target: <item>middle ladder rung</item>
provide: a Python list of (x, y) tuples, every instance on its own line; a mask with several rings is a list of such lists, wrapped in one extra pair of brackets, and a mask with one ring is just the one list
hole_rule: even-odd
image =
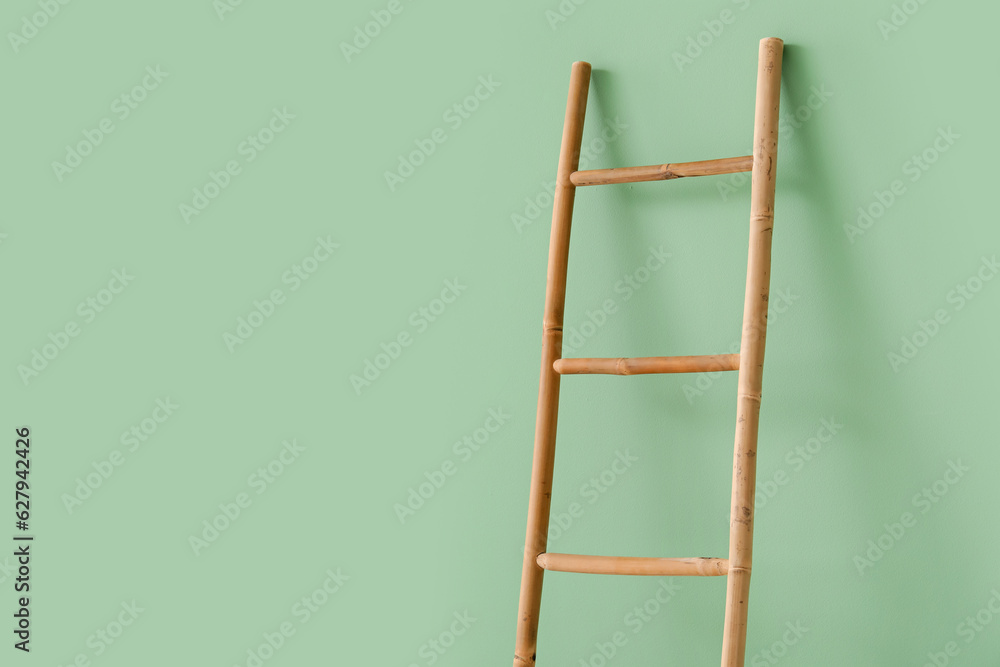
[(601, 374), (628, 375), (662, 373), (683, 373), (739, 370), (740, 354), (724, 354), (717, 355), (629, 358), (565, 358), (556, 360), (553, 364), (554, 370), (560, 374)]
[(752, 171), (753, 156), (736, 157), (681, 163), (580, 171), (573, 172), (570, 177), (571, 183), (576, 186), (600, 185), (669, 180), (678, 178), (726, 174)]
[(557, 553), (542, 553), (537, 556), (536, 563), (545, 570), (582, 573), (654, 576), (726, 576), (729, 568), (729, 559), (699, 557), (693, 558), (616, 557)]

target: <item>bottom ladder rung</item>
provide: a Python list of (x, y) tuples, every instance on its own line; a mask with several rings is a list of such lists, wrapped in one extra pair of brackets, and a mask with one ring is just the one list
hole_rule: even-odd
[(723, 576), (728, 573), (729, 565), (728, 559), (700, 557), (691, 558), (618, 557), (554, 553), (542, 553), (537, 556), (536, 561), (539, 566), (546, 570), (581, 573), (654, 576)]

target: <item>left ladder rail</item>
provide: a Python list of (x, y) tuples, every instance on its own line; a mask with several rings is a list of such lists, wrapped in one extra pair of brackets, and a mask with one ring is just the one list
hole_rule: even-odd
[(570, 233), (576, 186), (570, 180), (570, 175), (578, 169), (591, 72), (591, 64), (581, 61), (573, 63), (557, 172), (548, 263), (543, 325), (542, 359), (524, 555), (513, 667), (533, 667), (535, 663), (538, 620), (544, 571), (536, 561), (538, 555), (546, 551), (550, 511), (560, 379), (552, 364), (561, 357), (566, 283)]

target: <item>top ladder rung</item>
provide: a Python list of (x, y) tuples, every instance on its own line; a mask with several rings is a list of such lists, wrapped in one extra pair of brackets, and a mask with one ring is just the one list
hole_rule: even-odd
[(570, 177), (571, 184), (577, 186), (601, 185), (666, 180), (689, 177), (747, 172), (752, 171), (753, 155), (683, 163), (580, 171), (573, 172)]

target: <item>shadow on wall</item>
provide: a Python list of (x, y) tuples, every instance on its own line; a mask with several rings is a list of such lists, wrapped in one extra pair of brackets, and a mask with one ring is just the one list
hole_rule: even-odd
[[(825, 541), (817, 564), (858, 585), (845, 587), (844, 596), (858, 596), (857, 613), (874, 624), (890, 614), (900, 614), (896, 600), (912, 595), (913, 577), (948, 571), (954, 546), (934, 545), (930, 533), (913, 539), (908, 549), (920, 550), (918, 571), (904, 576), (897, 567), (884, 566), (860, 576), (852, 557), (865, 553), (869, 540), (878, 540), (886, 524), (896, 524), (902, 512), (914, 510), (910, 499), (932, 480), (923, 479), (926, 470), (945, 463), (923, 443), (941, 442), (945, 435), (917, 426), (909, 416), (927, 406), (916, 405), (904, 373), (894, 373), (887, 362), (884, 341), (897, 339), (899, 323), (886, 319), (885, 310), (874, 298), (865, 263), (878, 260), (864, 255), (844, 235), (844, 223), (852, 219), (854, 193), (838, 190), (850, 179), (851, 164), (831, 164), (830, 148), (838, 139), (828, 136), (832, 122), (799, 122), (779, 137), (779, 168), (774, 256), (789, 284), (808, 286), (811, 317), (798, 318), (793, 375), (785, 375), (795, 386), (782, 388), (781, 412), (820, 417), (833, 413), (846, 426), (837, 446), (849, 464), (840, 483), (834, 485), (841, 497), (822, 496), (832, 492), (817, 488), (811, 505), (828, 508), (823, 515), (843, 524), (831, 532), (814, 515), (795, 508), (795, 525), (818, 531), (794, 550), (808, 552)], [(816, 64), (808, 48), (786, 43), (783, 61), (782, 119), (809, 117), (810, 99), (835, 63)], [(645, 254), (648, 242), (633, 210), (640, 195), (623, 187), (601, 188), (606, 203), (615, 210), (614, 246), (626, 262)], [(691, 418), (689, 407), (674, 389), (649, 386), (635, 409), (651, 414), (668, 410), (679, 423)], [(593, 127), (614, 116), (608, 101), (621, 98), (614, 75), (604, 70), (592, 71)], [(627, 346), (651, 328), (664, 331), (664, 349), (671, 350), (671, 327), (662, 328), (657, 313), (634, 312), (621, 320)], [(710, 177), (703, 186), (671, 191), (673, 201), (698, 200), (707, 205), (718, 203), (718, 192)], [(602, 164), (628, 165), (622, 143), (609, 143)], [(662, 313), (682, 297), (665, 286)], [(778, 408), (764, 399), (764, 411)], [(770, 421), (781, 419), (773, 412)]]
[[(860, 574), (853, 557), (866, 554), (869, 540), (876, 540), (907, 511), (916, 513), (910, 499), (928, 483), (925, 470), (945, 464), (940, 455), (920, 445), (941, 442), (947, 434), (931, 432), (910, 417), (931, 407), (917, 404), (903, 373), (897, 374), (889, 367), (884, 341), (898, 339), (899, 322), (887, 320), (867, 277), (866, 262), (877, 261), (877, 257), (863, 256), (844, 234), (844, 223), (852, 220), (854, 193), (836, 190), (837, 184), (848, 182), (851, 163), (832, 165), (827, 149), (837, 140), (819, 135), (831, 125), (805, 122), (780, 143), (778, 199), (806, 213), (799, 219), (782, 218), (782, 227), (796, 226), (801, 246), (793, 248), (784, 242), (785, 235), (775, 236), (775, 257), (796, 254), (810, 258), (799, 266), (810, 273), (799, 278), (811, 285), (817, 319), (808, 324), (809, 333), (817, 337), (815, 344), (798, 347), (815, 356), (794, 362), (801, 371), (803, 391), (787, 394), (784, 408), (799, 413), (820, 414), (834, 409), (845, 425), (841, 454), (851, 461), (850, 474), (837, 485), (845, 497), (812, 498), (812, 506), (837, 507), (846, 513), (835, 544), (827, 544), (814, 564), (856, 580), (858, 622), (881, 623), (881, 619), (902, 614), (898, 600), (912, 598), (914, 578), (937, 579), (942, 572), (953, 571), (954, 555), (928, 533), (911, 541), (907, 549), (920, 550), (921, 558), (909, 560), (919, 571), (884, 565)], [(818, 66), (804, 46), (786, 44), (784, 52), (782, 116), (808, 106), (810, 96), (833, 65)], [(899, 657), (885, 655), (890, 663)]]
[[(869, 301), (870, 290), (859, 279), (842, 230), (843, 221), (849, 217), (850, 206), (845, 194), (834, 190), (834, 184), (842, 181), (835, 177), (819, 133), (823, 129), (814, 123), (803, 122), (790, 135), (779, 139), (778, 216), (782, 199), (798, 204), (807, 214), (799, 219), (783, 219), (783, 227), (795, 226), (803, 241), (811, 242), (811, 247), (783, 248), (782, 235), (775, 236), (776, 253), (808, 256), (812, 275), (801, 277), (816, 285), (815, 302), (823, 305), (816, 310), (823, 318), (814, 328), (825, 333), (816, 348), (821, 357), (801, 360), (803, 370), (813, 369), (818, 374), (806, 373), (812, 382), (851, 415), (852, 432), (860, 434), (877, 430), (878, 416), (844, 402), (858, 395), (858, 389), (877, 381), (881, 374), (870, 359), (857, 353), (878, 338), (878, 312)], [(809, 95), (822, 79), (822, 73), (810, 64), (806, 48), (787, 44), (784, 48), (782, 118), (808, 105)], [(825, 409), (810, 400), (798, 407), (814, 411)], [(804, 397), (814, 397), (815, 393), (809, 392)]]

